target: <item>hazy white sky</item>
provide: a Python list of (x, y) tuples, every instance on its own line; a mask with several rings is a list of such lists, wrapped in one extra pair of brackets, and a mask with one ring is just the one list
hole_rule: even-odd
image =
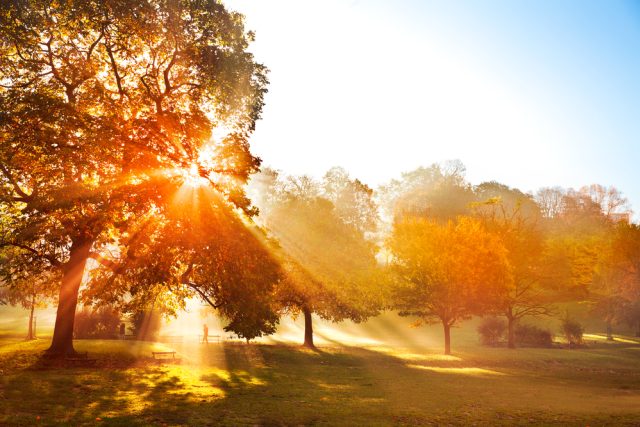
[(491, 179), (529, 191), (552, 185), (577, 187), (594, 182), (619, 187), (640, 210), (640, 188), (637, 169), (640, 155), (640, 9), (635, 3), (618, 1), (548, 1), (528, 2), (381, 0), (232, 0), (224, 3), (246, 15), (247, 27), (258, 34), (252, 49), (258, 59), (269, 67), (271, 84), (263, 117), (252, 140), (253, 150), (269, 165), (290, 173), (320, 175), (333, 165), (344, 166), (353, 175), (374, 186), (415, 167), (454, 158), (464, 161), (472, 184)]

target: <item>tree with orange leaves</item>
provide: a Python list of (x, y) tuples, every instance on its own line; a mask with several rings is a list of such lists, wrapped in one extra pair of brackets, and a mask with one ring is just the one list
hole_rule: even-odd
[(53, 357), (73, 353), (72, 333), (78, 293), (89, 257), (109, 265), (105, 249), (125, 242), (132, 243), (143, 235), (130, 230), (131, 225), (161, 217), (178, 189), (190, 180), (206, 180), (229, 206), (237, 207), (249, 215), (256, 214), (243, 190), (244, 181), (259, 167), (259, 160), (249, 152), (248, 138), (260, 116), (267, 84), (266, 69), (246, 50), (254, 35), (244, 29), (242, 15), (227, 10), (218, 0), (156, 0), (74, 0), (54, 2), (46, 0), (17, 0), (3, 3), (0, 20), (0, 211), (4, 217), (0, 238), (0, 248), (12, 248), (12, 256), (2, 268), (2, 279), (7, 282), (25, 274), (57, 271), (62, 275), (55, 329), (49, 352)]
[(450, 331), (451, 327), (475, 314), (481, 314), (499, 300), (512, 284), (511, 271), (503, 244), (497, 236), (488, 232), (478, 220), (459, 216), (457, 220), (441, 223), (425, 218), (405, 217), (397, 220), (387, 244), (393, 255), (392, 266), (397, 274), (396, 288), (393, 306), (400, 310), (400, 315), (413, 315), (418, 317), (417, 324), (439, 322), (444, 326), (445, 354), (451, 354)]
[(136, 239), (125, 241), (111, 252), (115, 254), (108, 260), (116, 266), (101, 265), (91, 270), (89, 286), (83, 290), (81, 298), (84, 303), (100, 306), (110, 305), (132, 314), (156, 310), (169, 317), (186, 308), (186, 300), (195, 296), (210, 305), (227, 323), (224, 329), (248, 340), (274, 332), (279, 318), (274, 296), (275, 288), (282, 278), (280, 263), (273, 254), (274, 249), (262, 230), (238, 217), (223, 199), (216, 196), (210, 187), (193, 188), (193, 201), (187, 210), (181, 203), (166, 211), (161, 220), (143, 223), (135, 231)]
[(496, 305), (496, 312), (505, 316), (507, 320), (507, 344), (509, 348), (516, 348), (515, 326), (523, 317), (531, 316), (552, 315), (554, 311), (552, 305), (558, 297), (549, 284), (544, 281), (545, 263), (549, 263), (550, 259), (545, 259), (545, 235), (541, 225), (542, 219), (540, 209), (531, 196), (497, 182), (486, 182), (475, 187), (476, 194), (481, 201), (473, 205), (474, 216), (480, 220), (487, 229), (499, 236), (507, 251), (507, 257), (512, 268), (513, 284)]
[(606, 238), (602, 239), (599, 249), (599, 255), (594, 267), (593, 283), (589, 287), (590, 298), (593, 304), (594, 312), (603, 318), (606, 322), (608, 339), (613, 340), (612, 329), (613, 323), (625, 323), (636, 328), (636, 334), (640, 335), (640, 227), (636, 224), (629, 224), (625, 222), (620, 222), (614, 227)]

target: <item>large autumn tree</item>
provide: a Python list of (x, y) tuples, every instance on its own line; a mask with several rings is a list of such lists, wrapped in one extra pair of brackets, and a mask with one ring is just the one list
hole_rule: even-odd
[(185, 308), (186, 299), (197, 297), (207, 303), (228, 321), (225, 329), (247, 339), (274, 332), (279, 319), (275, 297), (275, 286), (281, 279), (281, 269), (278, 260), (271, 255), (274, 249), (262, 231), (253, 224), (245, 222), (235, 214), (226, 201), (219, 197), (214, 190), (205, 185), (181, 190), (163, 216), (150, 222), (141, 222), (136, 231), (142, 235), (111, 250), (115, 255), (91, 271), (90, 285), (82, 293), (83, 301), (95, 305), (111, 305), (121, 308), (124, 312), (135, 313), (160, 309), (168, 317)]
[(228, 11), (216, 0), (67, 0), (52, 2), (45, 0), (16, 0), (3, 3), (0, 19), (0, 205), (6, 220), (0, 246), (20, 249), (2, 272), (6, 282), (19, 275), (57, 269), (62, 275), (54, 334), (49, 354), (61, 355), (73, 352), (72, 333), (78, 292), (89, 256), (104, 259), (105, 249), (145, 234), (128, 231), (132, 223), (140, 224), (140, 218), (161, 215), (169, 199), (189, 180), (205, 179), (226, 202), (250, 214), (254, 212), (241, 187), (260, 162), (249, 152), (248, 139), (260, 114), (267, 83), (263, 66), (255, 62), (247, 47), (253, 36), (244, 29), (242, 15)]
[(439, 222), (423, 217), (406, 216), (396, 220), (392, 233), (387, 242), (387, 246), (393, 254), (392, 267), (396, 271), (398, 280), (394, 304), (402, 315), (412, 315), (418, 317), (419, 321), (429, 323), (440, 322), (443, 327), (445, 344), (444, 349), (445, 354), (451, 354), (450, 328), (460, 321), (485, 312), (501, 300), (512, 284), (511, 269), (507, 257), (507, 251), (498, 236), (486, 230), (479, 220), (462, 216), (454, 221)]

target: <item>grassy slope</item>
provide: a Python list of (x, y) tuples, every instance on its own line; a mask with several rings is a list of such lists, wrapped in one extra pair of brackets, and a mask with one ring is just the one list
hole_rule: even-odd
[(404, 348), (383, 344), (365, 347), (325, 346), (317, 353), (289, 345), (195, 344), (170, 345), (182, 356), (181, 364), (154, 364), (149, 357), (152, 349), (166, 349), (169, 345), (111, 341), (78, 341), (76, 347), (98, 359), (98, 368), (40, 368), (37, 354), (47, 346), (45, 339), (28, 343), (11, 336), (0, 339), (0, 424), (32, 424), (181, 425), (256, 425), (306, 424), (313, 425), (481, 424), (637, 425), (640, 418), (640, 344), (632, 342), (607, 343), (599, 339), (587, 349), (575, 350), (543, 349), (485, 349), (464, 338), (469, 331), (457, 330), (458, 344), (452, 357), (440, 356), (438, 348)]

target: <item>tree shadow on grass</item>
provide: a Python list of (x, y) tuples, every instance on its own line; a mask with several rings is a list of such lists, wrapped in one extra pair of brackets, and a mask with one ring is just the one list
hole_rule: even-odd
[[(44, 370), (37, 366), (19, 370), (1, 380), (4, 395), (0, 424), (33, 424), (37, 416), (43, 425), (63, 423), (74, 425), (95, 422), (97, 418), (106, 425), (147, 425), (151, 424), (186, 425), (233, 425), (252, 424), (263, 425), (312, 424), (329, 421), (337, 423), (345, 417), (366, 423), (373, 406), (381, 406), (384, 402), (379, 392), (372, 392), (370, 388), (359, 390), (357, 382), (370, 382), (364, 375), (363, 360), (338, 351), (312, 351), (298, 347), (258, 345), (222, 345), (202, 350), (210, 353), (221, 352), (226, 365), (143, 365), (136, 363), (127, 366), (91, 368), (53, 368)], [(218, 354), (210, 358), (218, 361)]]
[[(371, 423), (371, 414), (380, 412), (384, 406), (384, 400), (379, 390), (359, 387), (363, 382), (372, 385), (367, 375), (364, 361), (336, 348), (310, 349), (300, 346), (267, 345), (241, 347), (225, 347), (227, 368), (231, 375), (221, 383), (226, 398), (212, 403), (209, 412), (222, 415), (214, 422), (229, 425), (243, 424), (276, 425), (352, 424), (366, 425)], [(202, 377), (208, 381), (217, 382), (218, 378)]]
[[(134, 364), (114, 367), (36, 370), (21, 369), (1, 379), (0, 424), (34, 424), (38, 415), (43, 425), (61, 424), (76, 425), (100, 423), (110, 425), (310, 425), (468, 424), (479, 420), (497, 423), (512, 424), (525, 415), (542, 409), (535, 401), (527, 410), (526, 399), (532, 400), (530, 383), (515, 383), (512, 376), (470, 370), (458, 360), (411, 360), (364, 348), (338, 346), (322, 347), (315, 352), (298, 346), (272, 345), (222, 345), (192, 348), (183, 365)], [(546, 414), (534, 415), (532, 419), (549, 424), (593, 418), (548, 418)], [(517, 407), (510, 409), (499, 404), (499, 399), (511, 394), (520, 393), (523, 401), (515, 401)], [(498, 398), (490, 397), (498, 392)]]

